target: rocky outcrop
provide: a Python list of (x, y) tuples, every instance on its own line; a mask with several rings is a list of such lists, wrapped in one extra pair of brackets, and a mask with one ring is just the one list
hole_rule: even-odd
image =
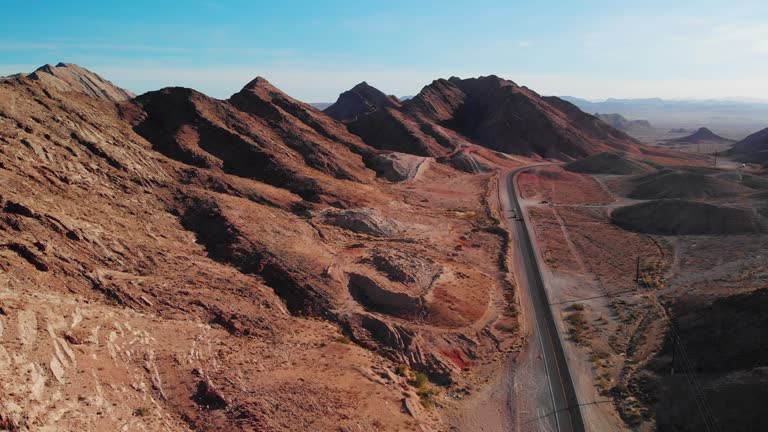
[(378, 210), (370, 208), (363, 208), (359, 209), (339, 210), (326, 210), (323, 214), (323, 219), (326, 223), (340, 227), (353, 232), (381, 237), (392, 237), (403, 231), (403, 227), (399, 222), (383, 217)]
[(416, 176), (420, 166), (425, 162), (426, 158), (403, 153), (393, 152), (384, 152), (373, 157), (369, 160), (369, 164), (372, 169), (376, 171), (378, 176), (387, 180), (394, 182), (399, 182), (412, 179)]
[(362, 305), (369, 310), (389, 315), (398, 316), (408, 318), (416, 318), (425, 313), (425, 306), (422, 298), (405, 292), (401, 292), (388, 288), (370, 277), (362, 274), (353, 273), (349, 275), (349, 290), (352, 297)]

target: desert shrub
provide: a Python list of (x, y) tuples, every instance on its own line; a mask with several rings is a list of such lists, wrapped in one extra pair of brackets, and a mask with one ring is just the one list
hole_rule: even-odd
[(435, 397), (440, 393), (435, 389), (430, 387), (426, 387), (417, 391), (417, 395), (419, 396), (421, 404), (426, 408), (430, 408), (434, 406)]
[(402, 376), (406, 376), (408, 372), (409, 369), (407, 365), (403, 364), (400, 364), (395, 367), (394, 371), (397, 375)]
[(345, 335), (343, 335), (336, 338), (336, 342), (344, 344), (349, 344), (351, 343), (351, 339)]
[(429, 381), (427, 375), (423, 373), (419, 372), (417, 372), (414, 376), (412, 383), (413, 386), (421, 389), (425, 387)]

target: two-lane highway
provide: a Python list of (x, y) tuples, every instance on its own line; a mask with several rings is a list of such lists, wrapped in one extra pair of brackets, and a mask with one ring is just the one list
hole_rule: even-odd
[(574, 384), (569, 370), (563, 345), (548, 298), (532, 241), (526, 223), (527, 216), (523, 213), (518, 197), (515, 183), (517, 175), (536, 166), (527, 166), (504, 175), (500, 178), (499, 191), (499, 198), (513, 236), (515, 251), (519, 256), (517, 274), (519, 289), (527, 291), (521, 294), (521, 301), (524, 312), (533, 315), (526, 318), (531, 325), (532, 341), (540, 344), (539, 354), (534, 361), (543, 362), (543, 367), (532, 368), (546, 373), (548, 401), (538, 401), (539, 405), (546, 405), (546, 409), (537, 409), (539, 416), (533, 419), (520, 419), (524, 422), (537, 421), (549, 425), (541, 429), (553, 429), (559, 432), (581, 432), (586, 430)]

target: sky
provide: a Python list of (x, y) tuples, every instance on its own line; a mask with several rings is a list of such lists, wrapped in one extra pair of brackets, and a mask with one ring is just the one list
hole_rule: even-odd
[(79, 64), (138, 94), (172, 85), (191, 87), (218, 98), (227, 98), (256, 76), (262, 76), (289, 94), (307, 102), (333, 102), (339, 93), (364, 80), (390, 95), (413, 95), (436, 78), (465, 77), (495, 74), (548, 95), (570, 95), (589, 99), (658, 97), (674, 99), (746, 98), (768, 100), (768, 1), (678, 0), (569, 0), (549, 1), (482, 0), (466, 1), (442, 0), (304, 0), (154, 1), (0, 0), (0, 75), (31, 71), (43, 64), (63, 62)]

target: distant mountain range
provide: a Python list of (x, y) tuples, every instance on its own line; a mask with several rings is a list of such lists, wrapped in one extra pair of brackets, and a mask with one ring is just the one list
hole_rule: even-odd
[(574, 104), (586, 112), (599, 113), (617, 113), (627, 118), (641, 118), (647, 120), (656, 127), (663, 128), (691, 128), (695, 129), (702, 125), (719, 129), (732, 129), (755, 130), (765, 127), (765, 122), (768, 117), (768, 102), (745, 100), (668, 100), (659, 98), (637, 99), (617, 99), (611, 98), (604, 101), (597, 102), (570, 96), (560, 97)]
[(629, 120), (623, 116), (615, 113), (611, 114), (605, 114), (595, 113), (595, 116), (617, 129), (624, 131), (639, 131), (652, 129), (651, 124), (646, 120)]

